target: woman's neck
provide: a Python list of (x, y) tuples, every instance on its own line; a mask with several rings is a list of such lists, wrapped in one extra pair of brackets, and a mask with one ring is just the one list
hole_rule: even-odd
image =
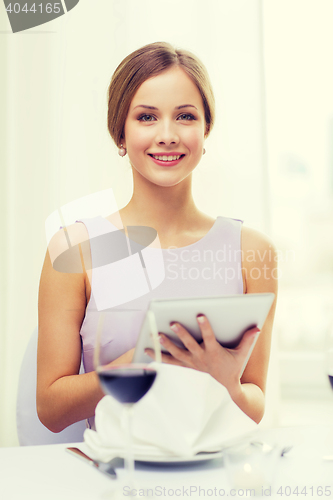
[(197, 208), (194, 202), (191, 189), (191, 179), (186, 179), (177, 185), (168, 187), (154, 185), (144, 181), (138, 188), (134, 182), (134, 188), (133, 195), (130, 201), (120, 212), (123, 224), (145, 225), (155, 228), (158, 232), (166, 236), (175, 234), (188, 228), (203, 215)]

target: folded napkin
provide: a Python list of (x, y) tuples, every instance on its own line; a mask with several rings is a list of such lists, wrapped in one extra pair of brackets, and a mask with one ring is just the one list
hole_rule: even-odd
[[(132, 408), (132, 443), (135, 457), (191, 457), (200, 452), (211, 452), (218, 451), (234, 440), (256, 429), (257, 424), (239, 409), (232, 400), (226, 388), (208, 374), (188, 368), (154, 362), (149, 365), (159, 370), (151, 390)], [(84, 432), (85, 450), (92, 458), (106, 462), (117, 456), (123, 457), (126, 440), (126, 430), (122, 424), (124, 407), (111, 396), (106, 396), (97, 404), (95, 418), (96, 431), (89, 429)]]

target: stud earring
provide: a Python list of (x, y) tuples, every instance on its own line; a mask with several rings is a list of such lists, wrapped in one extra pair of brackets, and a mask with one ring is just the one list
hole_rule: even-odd
[(125, 149), (121, 143), (119, 150), (118, 148), (118, 152), (119, 156), (123, 157), (124, 156), (125, 156), (127, 152), (126, 149), (126, 147)]
[(206, 152), (205, 148), (204, 147), (203, 150), (203, 156)]

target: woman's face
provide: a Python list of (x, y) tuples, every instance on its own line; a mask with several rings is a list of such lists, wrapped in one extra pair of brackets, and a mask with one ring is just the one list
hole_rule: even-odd
[(123, 145), (127, 150), (131, 164), (137, 173), (156, 185), (163, 186), (172, 186), (178, 184), (192, 172), (200, 160), (202, 155), (206, 128), (203, 102), (199, 90), (187, 74), (179, 67), (174, 67), (158, 75), (147, 80), (140, 86), (131, 103), (125, 124)]

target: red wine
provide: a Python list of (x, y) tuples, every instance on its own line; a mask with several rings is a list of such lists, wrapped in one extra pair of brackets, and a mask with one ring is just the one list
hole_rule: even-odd
[(112, 395), (116, 400), (122, 403), (135, 403), (141, 399), (148, 391), (154, 382), (156, 375), (156, 371), (145, 368), (117, 368), (104, 371), (97, 372), (100, 380), (101, 385), (105, 393)]
[(333, 389), (333, 375), (328, 375), (329, 379), (332, 389)]

